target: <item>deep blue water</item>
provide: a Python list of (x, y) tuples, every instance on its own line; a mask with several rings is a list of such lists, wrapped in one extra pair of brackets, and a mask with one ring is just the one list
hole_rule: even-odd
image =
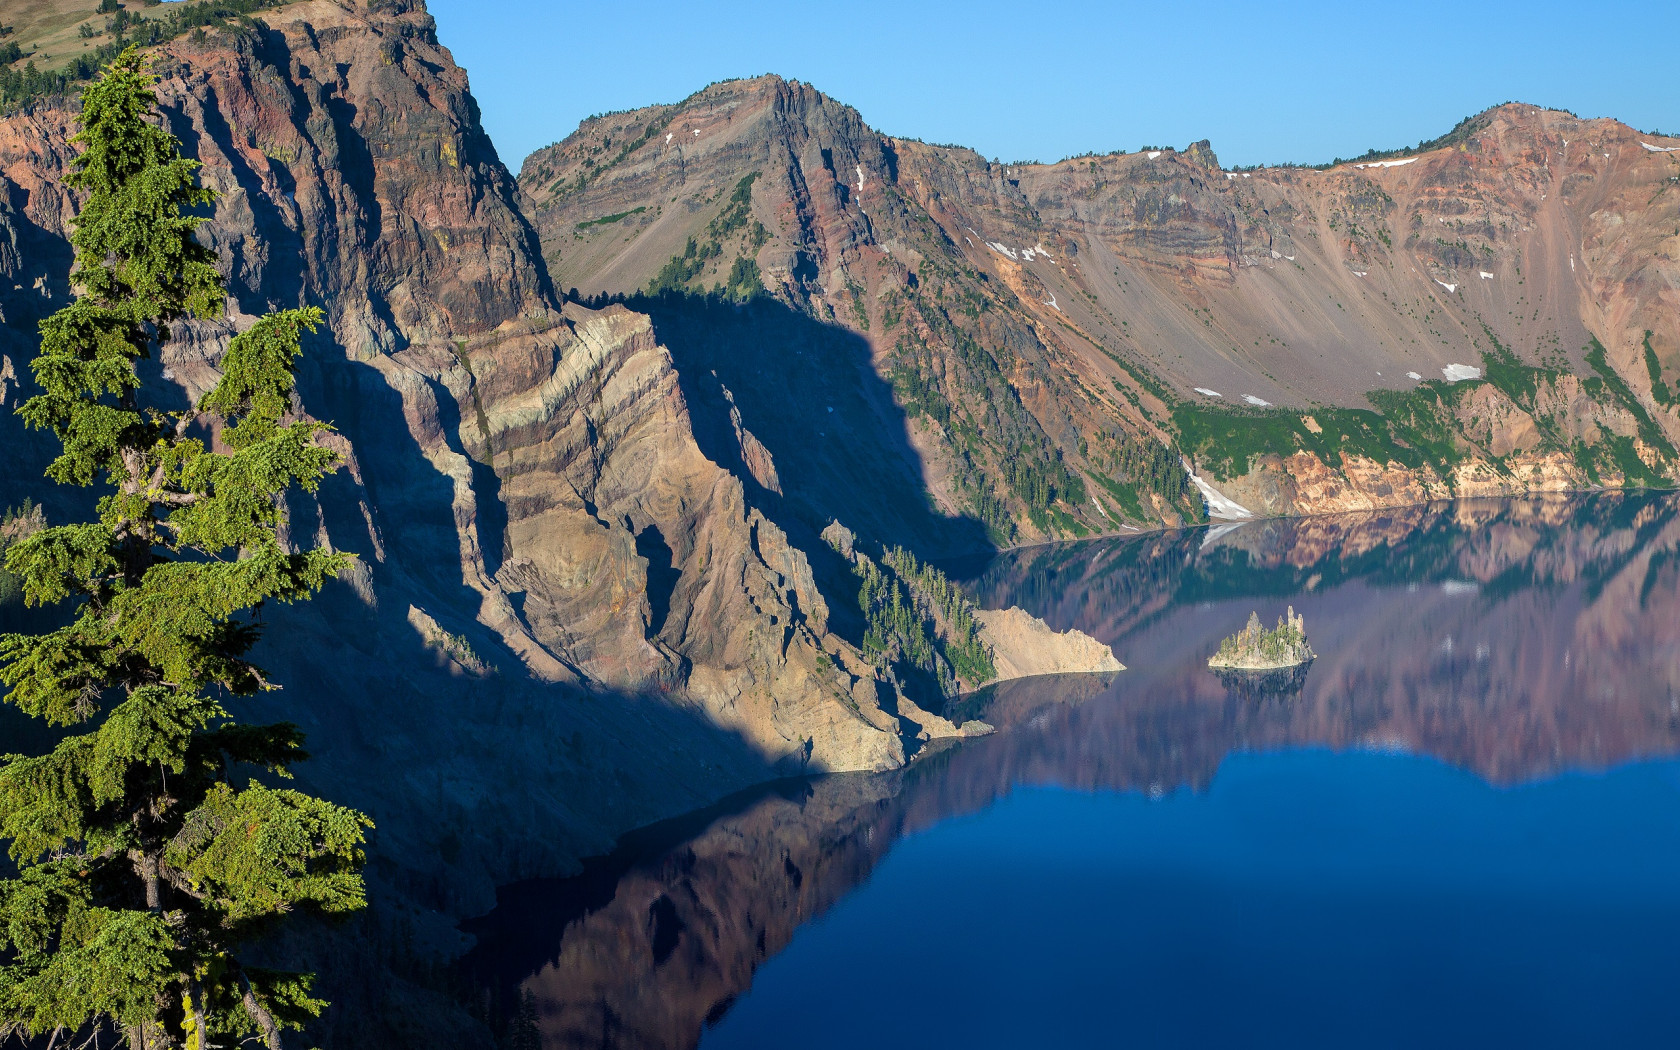
[[(1248, 524), (1010, 552), (949, 570), (988, 609), (1018, 604), (1058, 629), (1077, 628), (1110, 645), (1129, 669), (1118, 675), (1023, 679), (949, 702), (947, 717), (991, 722), (994, 735), (927, 749), (903, 770), (782, 781), (632, 835), (577, 877), (505, 887), (495, 912), (469, 927), (481, 940), (467, 967), (506, 1003), (522, 997), (546, 1050), (808, 1047), (1635, 1047), (1680, 1045), (1680, 498), (1610, 495), (1584, 499), (1457, 503), (1381, 514)], [(1210, 674), (1205, 658), (1255, 610), (1267, 621), (1294, 607), (1319, 655), (1301, 680), (1254, 689)]]
[(1240, 755), (1227, 760), (1207, 791), (1165, 796), (1034, 788), (901, 841), (863, 887), (796, 936), (703, 1042), (704, 1047), (1023, 1046), (1673, 1046), (1680, 1032), (1680, 764), (1660, 761), (1503, 790), (1423, 757), (1314, 750)]

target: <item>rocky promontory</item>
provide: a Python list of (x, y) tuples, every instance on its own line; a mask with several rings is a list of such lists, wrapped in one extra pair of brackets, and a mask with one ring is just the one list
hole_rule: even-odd
[(992, 649), (997, 681), (1056, 674), (1117, 672), (1126, 670), (1110, 647), (1076, 629), (1058, 632), (1037, 617), (1017, 607), (980, 611), (975, 615), (982, 625), (982, 636)]

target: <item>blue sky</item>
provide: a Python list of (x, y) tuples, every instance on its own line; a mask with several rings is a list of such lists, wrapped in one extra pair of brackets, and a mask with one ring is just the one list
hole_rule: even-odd
[(888, 134), (967, 145), (999, 160), (1052, 160), (1087, 151), (1187, 143), (1207, 136), (1225, 165), (1291, 161), (1316, 162), (1433, 138), (1470, 113), (1512, 99), (1621, 119), (1642, 130), (1680, 131), (1680, 2), (1670, 1), (1408, 3), (1117, 3), (873, 0), (706, 3), (651, 0), (563, 3), (534, 0), (428, 0), (442, 39), (468, 72), (488, 130), (510, 168), (535, 149), (564, 137), (592, 113), (678, 100), (712, 81), (769, 72), (803, 80), (859, 110), (868, 124)]

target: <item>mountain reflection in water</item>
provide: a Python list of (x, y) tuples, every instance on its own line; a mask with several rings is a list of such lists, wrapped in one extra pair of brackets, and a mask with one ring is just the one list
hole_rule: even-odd
[[(1369, 514), (1255, 523), (1015, 551), (953, 570), (987, 607), (1019, 605), (1060, 629), (1076, 627), (1112, 645), (1129, 670), (1116, 676), (1070, 676), (1009, 682), (961, 701), (961, 717), (983, 716), (999, 733), (926, 754), (904, 770), (783, 782), (632, 836), (577, 878), (523, 884), (503, 891), (496, 912), (468, 926), (481, 939), (464, 968), (508, 996), (515, 985), (534, 995), (544, 1047), (687, 1048), (695, 1045), (798, 929), (862, 884), (901, 836), (990, 807), (1020, 785), (1162, 794), (1206, 788), (1227, 755), (1308, 747), (1424, 753), (1501, 786), (1680, 752), (1680, 524), (1674, 495), (1606, 495), (1591, 498), (1460, 502)], [(1280, 692), (1230, 690), (1205, 667), (1206, 657), (1256, 609), (1268, 623), (1290, 603), (1302, 614), (1318, 658), (1296, 689)]]

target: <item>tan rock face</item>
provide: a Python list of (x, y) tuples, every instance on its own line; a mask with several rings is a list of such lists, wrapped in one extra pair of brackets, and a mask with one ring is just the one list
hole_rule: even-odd
[(507, 556), (496, 581), (518, 595), (534, 638), (589, 681), (620, 689), (659, 689), (699, 704), (714, 721), (742, 733), (776, 762), (799, 768), (884, 768), (904, 760), (898, 736), (869, 721), (852, 698), (855, 679), (842, 666), (862, 666), (861, 654), (838, 663), (826, 649), (850, 648), (827, 631), (827, 603), (818, 591), (805, 558), (778, 527), (746, 503), (741, 481), (700, 454), (669, 352), (657, 343), (647, 318), (616, 307), (597, 313), (568, 306), (558, 326), (513, 348), (505, 341), (483, 351), (467, 346), (480, 416), (461, 432), (468, 454), (494, 466), (508, 512)]
[(975, 615), (983, 627), (983, 640), (992, 647), (999, 681), (1035, 676), (1074, 673), (1117, 672), (1125, 669), (1108, 646), (1074, 629), (1058, 633), (1039, 619), (1017, 607), (1001, 610), (982, 610)]

